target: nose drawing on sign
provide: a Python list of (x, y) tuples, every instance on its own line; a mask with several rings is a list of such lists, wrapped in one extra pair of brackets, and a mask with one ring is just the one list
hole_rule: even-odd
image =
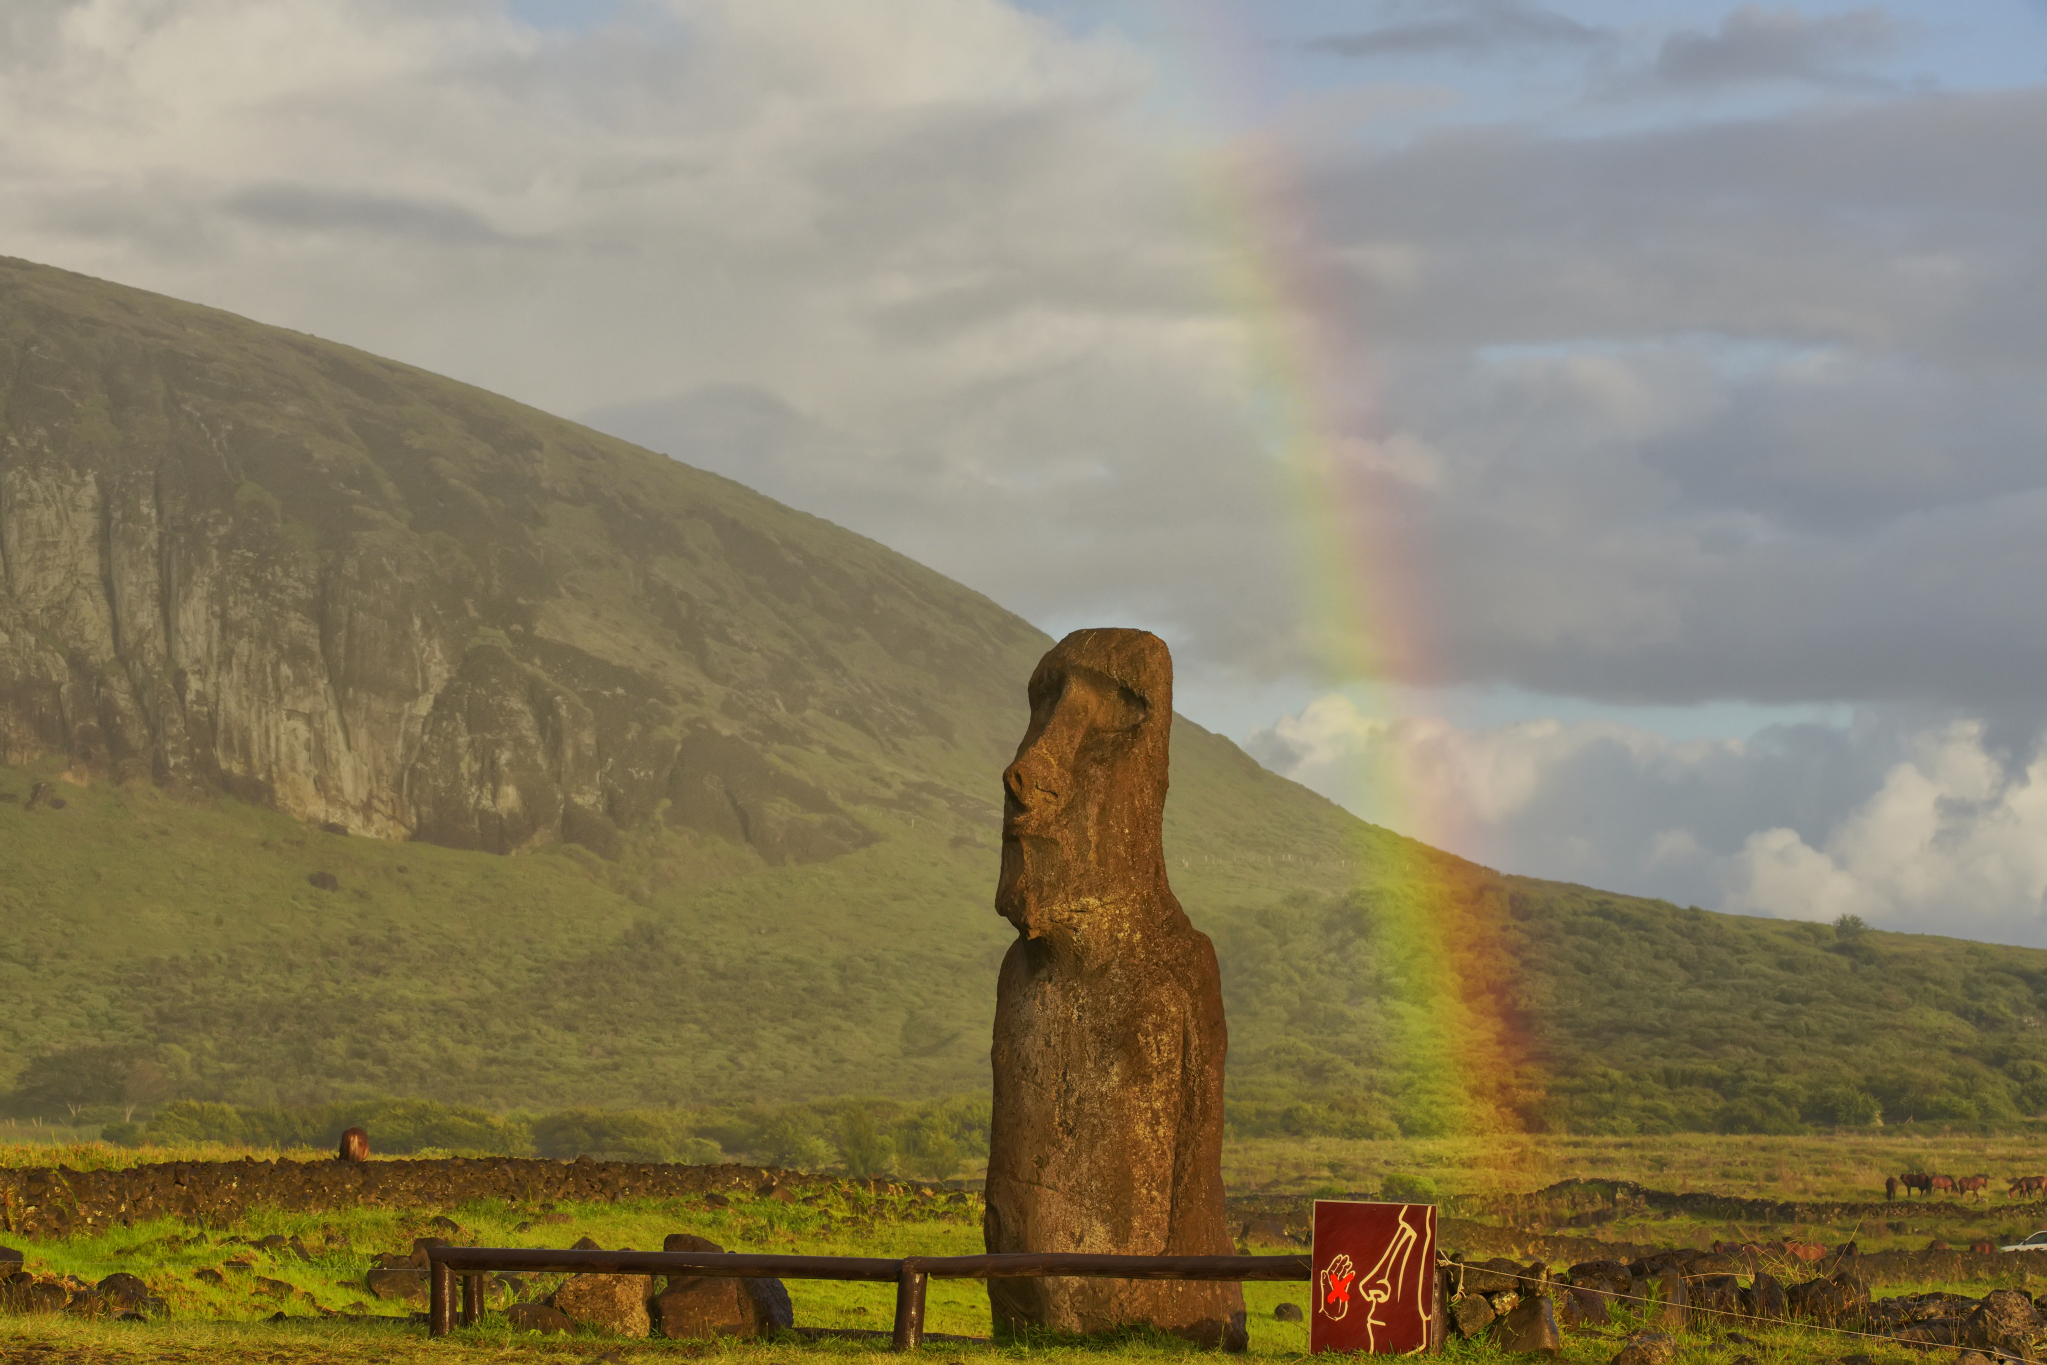
[(1389, 1325), (1390, 1319), (1380, 1316), (1381, 1310), (1398, 1300), (1420, 1305), (1422, 1288), (1418, 1277), (1415, 1286), (1407, 1286), (1408, 1271), (1421, 1236), (1402, 1213), (1390, 1240), (1375, 1265), (1360, 1277), (1351, 1258), (1343, 1253), (1334, 1257), (1320, 1275), (1322, 1294), (1318, 1309), (1333, 1321), (1341, 1320), (1348, 1314), (1353, 1290), (1364, 1305), (1363, 1320), (1367, 1335), (1367, 1350), (1376, 1350), (1378, 1330)]

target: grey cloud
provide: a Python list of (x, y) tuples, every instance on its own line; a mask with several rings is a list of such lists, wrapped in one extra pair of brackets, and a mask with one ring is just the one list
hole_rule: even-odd
[(1482, 56), (1541, 48), (1598, 49), (1612, 43), (1613, 35), (1606, 30), (1590, 27), (1557, 12), (1519, 0), (1466, 0), (1428, 5), (1422, 17), (1398, 21), (1365, 30), (1317, 37), (1302, 44), (1306, 49), (1355, 59), (1389, 57), (1449, 55)]
[(514, 239), (491, 226), (482, 216), (460, 205), (371, 193), (329, 189), (315, 186), (272, 182), (250, 185), (227, 196), (224, 206), (231, 214), (261, 226), (307, 232), (346, 231), (411, 238), (437, 245), (453, 246), (506, 243)]
[(1724, 17), (1716, 33), (1682, 31), (1665, 38), (1655, 64), (1655, 76), (1672, 87), (1706, 89), (1785, 81), (1879, 89), (1889, 84), (1854, 71), (1852, 63), (1887, 56), (1901, 44), (1900, 24), (1885, 11), (1874, 7), (1810, 18), (1792, 9), (1771, 10), (1744, 4)]

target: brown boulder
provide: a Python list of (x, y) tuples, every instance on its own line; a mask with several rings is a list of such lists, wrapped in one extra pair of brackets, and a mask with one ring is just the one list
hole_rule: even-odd
[[(663, 1336), (674, 1339), (706, 1339), (719, 1336), (755, 1337), (793, 1326), (793, 1308), (781, 1280), (700, 1276), (671, 1276), (662, 1292), (654, 1299), (653, 1317)], [(671, 1234), (664, 1240), (663, 1251), (723, 1254), (725, 1250), (713, 1241), (689, 1234)]]
[(1474, 1293), (1464, 1295), (1448, 1306), (1452, 1323), (1459, 1336), (1468, 1339), (1474, 1338), (1493, 1324), (1496, 1316), (1490, 1303), (1483, 1295)]
[(1773, 1321), (1785, 1319), (1789, 1312), (1784, 1286), (1774, 1277), (1758, 1270), (1754, 1275), (1749, 1288), (1744, 1294), (1744, 1309), (1752, 1316), (1760, 1320)]
[[(1074, 632), (1047, 653), (1030, 679), (1031, 720), (1014, 761), (1003, 774), (1005, 804), (997, 907), (1020, 931), (1000, 968), (992, 1055), (994, 1099), (984, 1227), (988, 1252), (1054, 1251), (1155, 1255), (1232, 1255), (1220, 1171), (1226, 1031), (1217, 960), (1210, 940), (1193, 928), (1170, 889), (1161, 843), (1172, 713), (1170, 657), (1163, 643), (1145, 631), (1105, 629)], [(1081, 1335), (1142, 1323), (1197, 1342), (1242, 1350), (1247, 1342), (1241, 1287), (1233, 1282), (991, 1279), (988, 1293), (998, 1336), (1036, 1329)]]
[(507, 1308), (505, 1315), (508, 1322), (516, 1330), (546, 1333), (568, 1333), (573, 1327), (571, 1320), (556, 1308), (543, 1303), (516, 1303)]
[(1609, 1365), (1667, 1365), (1677, 1354), (1677, 1342), (1669, 1335), (1657, 1332), (1639, 1332), (1629, 1338), (1623, 1348), (1611, 1361)]
[(365, 1284), (371, 1295), (381, 1301), (407, 1303), (426, 1308), (429, 1298), (428, 1276), (425, 1272), (412, 1269), (373, 1269), (366, 1275)]
[(1562, 1336), (1554, 1317), (1552, 1300), (1545, 1296), (1526, 1298), (1494, 1325), (1494, 1338), (1499, 1349), (1510, 1354), (1540, 1354), (1555, 1358), (1562, 1352)]
[(650, 1334), (651, 1322), (648, 1305), (653, 1289), (652, 1277), (636, 1275), (580, 1274), (570, 1278), (552, 1296), (551, 1305), (574, 1323), (593, 1327), (618, 1335), (644, 1338)]
[(2019, 1291), (2006, 1289), (1988, 1292), (1962, 1323), (1959, 1343), (1984, 1351), (2024, 1357), (2031, 1355), (2030, 1347), (2042, 1336), (2044, 1324), (2029, 1297)]

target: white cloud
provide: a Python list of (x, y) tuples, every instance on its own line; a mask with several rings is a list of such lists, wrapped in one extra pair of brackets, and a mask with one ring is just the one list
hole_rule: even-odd
[(1752, 739), (1678, 741), (1612, 721), (1534, 720), (1475, 730), (1430, 717), (1374, 718), (1341, 694), (1329, 694), (1246, 741), (1254, 756), (1370, 819), (1504, 870), (1600, 885), (1738, 913), (1825, 920), (1850, 912), (1885, 928), (2047, 944), (2047, 756), (2014, 770), (1973, 720), (1932, 726), (1867, 715), (1852, 726), (1789, 726)]
[(1798, 918), (1827, 918), (1855, 912), (1874, 925), (1995, 938), (2047, 939), (2047, 758), (2013, 775), (1986, 749), (1980, 724), (1959, 723), (1917, 736), (1914, 757), (1893, 767), (1878, 790), (1831, 829), (1815, 849), (1788, 828), (1760, 831), (1749, 838), (1729, 870), (1728, 908)]

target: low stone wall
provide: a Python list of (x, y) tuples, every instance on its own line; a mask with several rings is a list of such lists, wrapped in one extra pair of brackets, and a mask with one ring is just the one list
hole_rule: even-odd
[(788, 1171), (737, 1165), (701, 1166), (501, 1158), (379, 1159), (366, 1162), (264, 1160), (147, 1164), (123, 1170), (75, 1171), (61, 1167), (0, 1170), (0, 1230), (22, 1238), (68, 1236), (159, 1217), (178, 1217), (211, 1227), (227, 1227), (254, 1206), (294, 1212), (319, 1212), (363, 1206), (445, 1211), (467, 1201), (594, 1202), (633, 1198), (673, 1198), (708, 1193), (750, 1193), (806, 1179)]

